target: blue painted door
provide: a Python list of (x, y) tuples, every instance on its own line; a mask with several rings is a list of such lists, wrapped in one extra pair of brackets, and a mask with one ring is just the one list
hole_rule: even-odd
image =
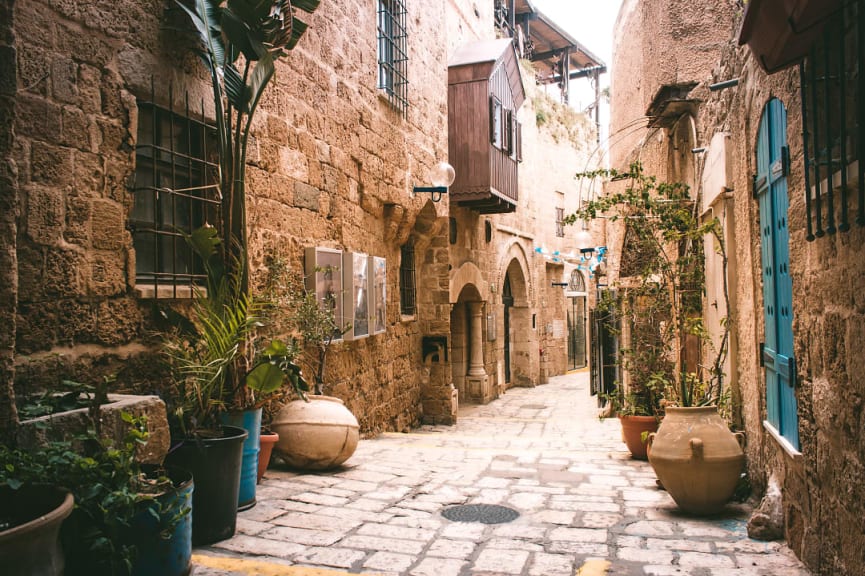
[(786, 139), (786, 110), (779, 100), (771, 99), (764, 109), (758, 136), (756, 192), (760, 209), (761, 256), (765, 329), (765, 341), (761, 354), (765, 372), (768, 421), (795, 449), (799, 449), (797, 405), (795, 396), (796, 374), (793, 350), (793, 329), (792, 283), (789, 272), (788, 192), (787, 187), (788, 151)]

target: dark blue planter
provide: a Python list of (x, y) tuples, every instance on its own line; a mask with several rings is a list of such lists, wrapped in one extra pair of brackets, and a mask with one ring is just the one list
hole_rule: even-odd
[(247, 431), (248, 435), (243, 445), (243, 451), (238, 502), (238, 510), (245, 510), (254, 506), (256, 502), (256, 492), (258, 461), (260, 449), (260, 436), (262, 413), (262, 408), (238, 412), (230, 412), (222, 415), (223, 424), (242, 428)]
[(131, 530), (137, 550), (136, 560), (133, 566), (132, 576), (184, 576), (190, 572), (192, 547), (192, 516), (191, 511), (194, 485), (192, 474), (182, 468), (170, 467), (165, 472), (174, 485), (174, 490), (157, 497), (154, 502), (147, 503), (132, 521)]
[(193, 496), (192, 540), (193, 547), (212, 543), (232, 537), (235, 533), (242, 453), (242, 447), (247, 435), (245, 430), (230, 426), (223, 426), (220, 436), (207, 438), (188, 438), (180, 440), (166, 457), (166, 464), (182, 467), (192, 472), (195, 484)]

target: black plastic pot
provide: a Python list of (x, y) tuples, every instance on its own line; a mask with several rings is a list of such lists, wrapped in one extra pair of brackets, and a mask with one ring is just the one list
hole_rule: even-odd
[(37, 487), (15, 490), (5, 487), (0, 488), (0, 516), (12, 526), (6, 530), (0, 529), (0, 572), (6, 576), (61, 575), (64, 571), (64, 557), (62, 547), (59, 541), (59, 532), (62, 522), (69, 516), (73, 509), (73, 496), (69, 493), (50, 486)]
[(166, 464), (187, 469), (192, 473), (194, 481), (192, 527), (192, 544), (196, 546), (208, 544), (232, 537), (235, 532), (240, 480), (243, 443), (248, 433), (243, 429), (231, 426), (223, 426), (219, 436), (206, 438), (199, 437), (181, 439), (165, 459)]

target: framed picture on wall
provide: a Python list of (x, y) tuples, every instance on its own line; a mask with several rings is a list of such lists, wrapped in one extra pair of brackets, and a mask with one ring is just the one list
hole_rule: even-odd
[(345, 287), (345, 301), (344, 308), (352, 325), (344, 337), (348, 339), (354, 339), (366, 337), (370, 334), (369, 308), (370, 304), (370, 296), (369, 255), (362, 253), (345, 253), (343, 260), (344, 273), (343, 278), (343, 283)]
[[(343, 254), (342, 250), (320, 247), (310, 247), (305, 249), (305, 284), (308, 291), (315, 293), (317, 300), (321, 306), (330, 308), (333, 312), (337, 326), (344, 326), (347, 320), (344, 313)], [(333, 339), (337, 340), (342, 338), (341, 331), (337, 328)]]
[(370, 261), (372, 270), (371, 275), (371, 286), (372, 302), (370, 322), (372, 335), (386, 332), (386, 258), (371, 256)]

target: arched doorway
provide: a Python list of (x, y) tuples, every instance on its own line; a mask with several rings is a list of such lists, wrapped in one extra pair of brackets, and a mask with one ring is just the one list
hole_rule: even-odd
[(504, 341), (503, 368), (504, 386), (534, 386), (539, 380), (539, 369), (538, 337), (529, 305), (528, 286), (523, 268), (518, 258), (513, 258), (507, 266), (502, 283), (502, 302), (504, 310)]
[(509, 274), (506, 273), (503, 286), (502, 296), (504, 323), (504, 342), (503, 346), (504, 370), (504, 383), (509, 384), (511, 380), (511, 365), (510, 332), (510, 311), (514, 304), (514, 300), (512, 292)]
[(484, 312), (485, 304), (475, 284), (465, 284), (462, 289), (456, 302), (451, 309), (452, 373), (454, 384), (458, 390), (458, 400), (473, 403), (486, 403), (497, 397), (486, 370), (484, 356)]
[(581, 272), (575, 269), (571, 273), (566, 292), (567, 302), (566, 306), (568, 335), (567, 350), (568, 355), (567, 362), (567, 369), (572, 370), (587, 367), (586, 338), (586, 307), (587, 297), (585, 279)]

